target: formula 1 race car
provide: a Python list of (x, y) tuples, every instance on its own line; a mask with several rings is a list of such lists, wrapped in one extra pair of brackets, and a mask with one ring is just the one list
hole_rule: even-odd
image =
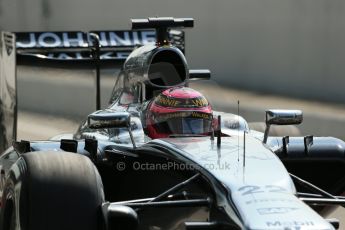
[[(300, 110), (266, 110), (266, 129), (263, 133), (249, 129), (247, 122), (240, 116), (213, 110), (206, 97), (196, 90), (189, 88), (189, 83), (194, 80), (211, 78), (209, 70), (189, 70), (183, 51), (184, 42), (175, 38), (173, 43), (171, 37), (182, 34), (168, 29), (175, 28), (193, 27), (194, 21), (189, 18), (149, 18), (132, 20), (132, 27), (136, 32), (122, 32), (128, 35), (136, 33), (136, 39), (140, 41), (138, 33), (153, 33), (145, 29), (154, 29), (155, 43), (145, 44), (129, 54), (118, 76), (107, 109), (100, 110), (100, 68), (103, 63), (120, 57), (107, 42), (105, 32), (88, 33), (84, 44), (84, 33), (78, 32), (73, 45), (61, 41), (70, 33), (2, 33), (1, 47), (0, 146), (5, 149), (0, 158), (0, 189), (1, 193), (0, 230), (42, 230), (155, 229), (253, 229), (295, 230), (300, 229), (327, 230), (339, 228), (339, 221), (322, 217), (337, 205), (345, 206), (345, 197), (341, 196), (345, 189), (344, 155), (345, 143), (337, 138), (308, 136), (304, 137), (273, 137), (268, 134), (272, 125), (293, 125), (302, 123), (303, 116)], [(96, 68), (97, 80), (97, 111), (90, 114), (81, 124), (76, 133), (57, 136), (48, 141), (16, 141), (16, 57), (28, 60), (29, 64), (48, 63), (67, 65), (73, 57)], [(115, 32), (111, 36), (128, 45), (125, 39), (119, 39)], [(19, 40), (28, 35), (27, 41)], [(16, 35), (20, 42), (15, 45)]]

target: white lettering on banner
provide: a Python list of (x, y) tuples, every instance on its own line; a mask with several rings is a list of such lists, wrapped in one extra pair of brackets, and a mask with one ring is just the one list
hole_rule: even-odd
[(117, 52), (116, 58), (119, 59), (126, 59), (130, 54), (130, 52)]
[[(76, 53), (49, 53), (43, 56), (47, 57), (47, 58), (64, 60), (69, 59), (90, 59), (90, 57), (88, 56), (83, 56), (82, 53), (78, 52), (74, 52)], [(114, 59), (123, 60), (127, 58), (129, 56), (130, 52), (126, 52), (125, 51), (121, 52), (107, 52), (100, 55), (100, 58), (104, 60), (107, 59)]]
[(107, 52), (105, 53), (100, 55), (100, 58), (103, 59), (125, 59), (129, 56), (130, 52)]
[(116, 33), (112, 32), (109, 33), (110, 45), (112, 46), (123, 45), (127, 46), (131, 46), (131, 44), (132, 44), (130, 39), (129, 34), (128, 32), (124, 32), (124, 38), (119, 37)]
[(75, 54), (77, 59), (83, 59), (83, 57), (81, 53), (80, 52), (76, 52)]
[(108, 46), (108, 41), (106, 35), (106, 33), (104, 32), (100, 32), (99, 35), (100, 41), (100, 45), (103, 46)]
[(142, 44), (145, 45), (150, 44), (154, 44), (156, 42), (155, 33), (154, 31), (143, 31), (142, 34)]
[(36, 38), (34, 33), (29, 33), (29, 41), (28, 43), (18, 42), (20, 41), (16, 42), (16, 46), (19, 48), (31, 48), (36, 46)]
[(48, 33), (43, 33), (39, 36), (38, 40), (38, 44), (42, 47), (57, 47), (61, 46), (61, 40), (58, 35), (54, 34), (56, 33), (46, 32)]
[(65, 32), (61, 35), (63, 35), (63, 45), (66, 47), (75, 47), (73, 46), (82, 47), (87, 47), (87, 44), (84, 43), (83, 34), (84, 33), (78, 32), (76, 34), (77, 37), (73, 38), (69, 37), (70, 35), (67, 33)]
[[(88, 47), (90, 38), (88, 40), (83, 32), (66, 32), (58, 33), (50, 32), (36, 33), (33, 32), (29, 33), (22, 33), (16, 43), (18, 48), (24, 48), (47, 47)], [(100, 39), (100, 45), (104, 47), (111, 46), (130, 46), (141, 45), (154, 44), (156, 40), (155, 35), (155, 31), (114, 31), (106, 32), (98, 32)]]
[(60, 53), (57, 57), (57, 59), (74, 59), (74, 58), (65, 53)]
[(133, 45), (140, 45), (141, 44), (139, 39), (138, 32), (135, 31), (132, 33), (133, 37)]
[(107, 52), (105, 53), (100, 55), (100, 59), (111, 59), (113, 54), (113, 52)]

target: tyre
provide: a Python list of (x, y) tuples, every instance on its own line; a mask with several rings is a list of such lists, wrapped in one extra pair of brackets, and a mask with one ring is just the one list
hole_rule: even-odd
[(103, 220), (101, 206), (104, 201), (103, 185), (97, 170), (91, 161), (86, 157), (78, 154), (66, 152), (57, 152), (50, 151), (46, 152), (32, 152), (23, 154), (11, 169), (4, 188), (1, 202), (0, 225), (0, 230), (15, 230), (19, 229), (26, 230), (76, 230), (80, 229), (87, 230), (98, 230), (103, 228)]
[[(302, 136), (301, 132), (299, 128), (293, 125), (289, 125), (281, 126), (272, 125), (270, 128), (269, 136)], [(252, 122), (248, 124), (250, 129), (264, 133), (266, 126), (266, 124), (262, 122)]]

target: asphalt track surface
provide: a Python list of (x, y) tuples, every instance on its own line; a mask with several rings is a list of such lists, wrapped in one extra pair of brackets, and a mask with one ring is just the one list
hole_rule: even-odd
[[(79, 125), (79, 121), (71, 119), (36, 113), (24, 111), (19, 111), (18, 118), (18, 139), (31, 140), (46, 140), (50, 138), (55, 135), (66, 133), (73, 133), (77, 129)], [(337, 210), (329, 214), (327, 218), (336, 218), (342, 222), (345, 228), (345, 209), (340, 206)], [(345, 229), (344, 227), (339, 229)]]
[(79, 122), (75, 120), (49, 115), (30, 112), (23, 111), (19, 111), (18, 116), (18, 140), (46, 140), (56, 135), (66, 133), (71, 133), (75, 132), (79, 125)]

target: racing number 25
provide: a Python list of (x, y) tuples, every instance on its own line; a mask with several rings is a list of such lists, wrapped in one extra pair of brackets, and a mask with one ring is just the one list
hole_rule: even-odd
[(238, 191), (242, 192), (242, 196), (248, 195), (256, 193), (261, 193), (265, 192), (278, 193), (286, 192), (287, 191), (283, 188), (279, 186), (273, 185), (269, 185), (263, 186), (247, 185), (249, 186), (244, 186), (238, 189)]

